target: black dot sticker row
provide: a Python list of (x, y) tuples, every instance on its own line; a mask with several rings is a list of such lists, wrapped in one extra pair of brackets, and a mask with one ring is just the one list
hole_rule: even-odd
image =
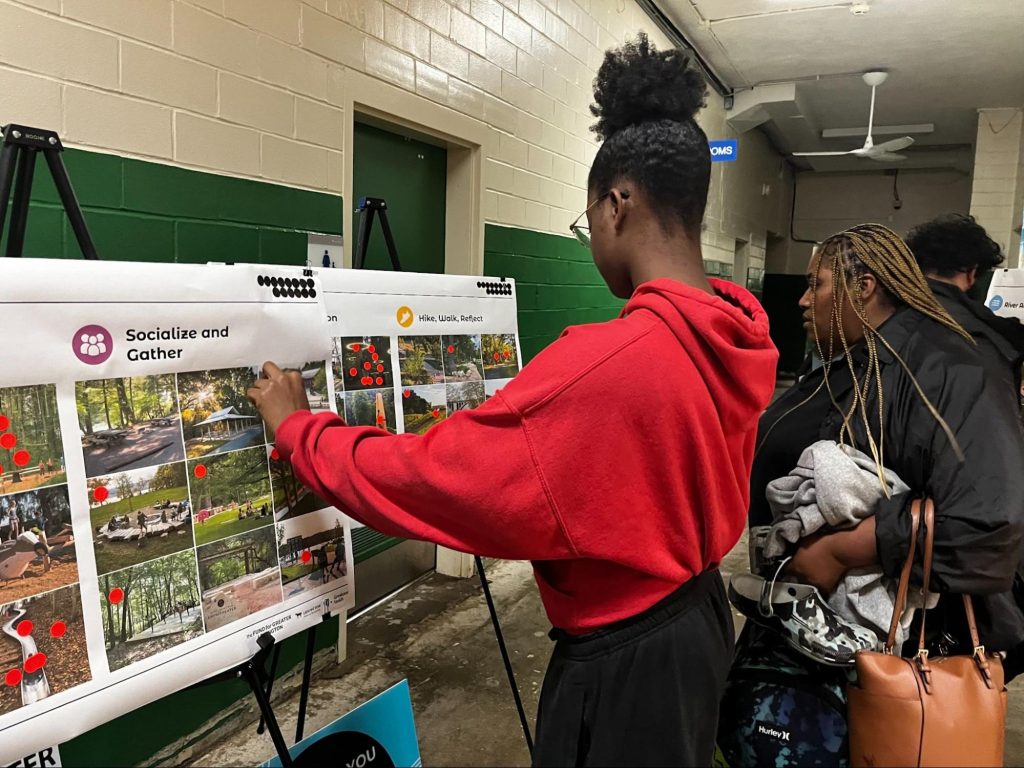
[(500, 282), (495, 282), (479, 281), (476, 287), (485, 289), (486, 293), (489, 295), (512, 295), (512, 286), (510, 283)]
[(315, 298), (317, 293), (314, 287), (314, 281), (310, 279), (288, 278), (272, 276), (258, 275), (257, 280), (258, 286), (271, 288), (274, 297), (301, 298)]

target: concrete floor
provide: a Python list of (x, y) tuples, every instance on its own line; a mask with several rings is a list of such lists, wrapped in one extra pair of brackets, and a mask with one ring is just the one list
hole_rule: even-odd
[[(406, 676), (409, 680), (424, 766), (505, 766), (530, 764), (478, 580), (456, 580), (433, 575), (349, 625), (349, 659), (342, 665), (329, 665), (314, 677), (306, 728), (307, 735)], [(500, 561), (491, 563), (488, 573), (531, 726), (551, 644), (546, 635), (549, 628), (527, 563)], [(255, 735), (255, 711), (237, 720), (241, 728), (187, 762), (197, 766), (250, 766), (260, 763), (274, 753), (269, 737)], [(1024, 765), (1024, 689), (1011, 698), (1007, 727), (1007, 765)], [(294, 684), (286, 685), (274, 707), (282, 716), (285, 733), (293, 732), (298, 698)], [(746, 567), (746, 544), (741, 542), (722, 566), (725, 572)]]

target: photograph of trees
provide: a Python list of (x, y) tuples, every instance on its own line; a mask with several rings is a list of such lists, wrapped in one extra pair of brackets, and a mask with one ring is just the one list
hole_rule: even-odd
[(233, 368), (178, 374), (178, 386), (187, 457), (191, 459), (246, 448), (266, 442), (262, 421), (246, 393), (258, 377), (253, 368)]
[(63, 587), (78, 581), (78, 573), (75, 542), (71, 524), (71, 509), (66, 485), (36, 489), (0, 498), (0, 529), (3, 533), (0, 549), (0, 604)]
[(482, 381), (474, 382), (451, 383), (447, 384), (447, 406), (450, 414), (462, 410), (474, 408), (482, 404), (485, 399), (484, 383)]
[[(26, 659), (37, 653), (45, 655), (46, 663), (40, 673), (45, 684), (41, 686), (38, 678), (34, 679), (32, 689), (35, 694), (42, 692), (44, 698), (67, 690), (92, 680), (87, 648), (80, 586), (75, 584), (25, 600), (0, 605), (0, 670), (18, 670), (23, 673), (22, 681), (27, 682), (24, 666)], [(23, 706), (22, 686), (16, 684), (0, 686), (0, 715)]]
[(200, 545), (270, 524), (273, 520), (273, 506), (267, 453), (264, 445), (248, 449), (188, 462), (196, 544)]
[(432, 426), (444, 420), (447, 416), (447, 405), (446, 388), (444, 384), (406, 388), (402, 390), (404, 421), (404, 429), (405, 433), (423, 434), (429, 430)]
[(481, 344), (480, 337), (476, 335), (451, 335), (442, 337), (443, 370), (447, 381), (479, 381), (483, 379), (483, 368), (481, 360)]
[(291, 464), (283, 459), (275, 459), (272, 450), (268, 449), (271, 481), (273, 493), (274, 520), (290, 519), (330, 506), (296, 478)]
[(519, 369), (516, 348), (516, 339), (514, 334), (489, 334), (481, 336), (481, 347), (485, 379), (506, 379), (515, 376)]
[(398, 338), (401, 379), (402, 385), (415, 385), (443, 383), (445, 379), (441, 350), (441, 338), (436, 336), (411, 336)]
[(199, 606), (200, 592), (197, 581), (195, 553), (192, 549), (104, 575), (100, 579), (100, 602), (107, 657), (112, 670), (124, 667), (203, 634), (203, 624)]
[(222, 626), (280, 602), (283, 597), (278, 561), (275, 529), (272, 525), (261, 529), (218, 541), (197, 549), (205, 622), (208, 630)]
[(379, 390), (348, 392), (344, 394), (344, 418), (346, 423), (351, 426), (375, 426), (393, 433), (397, 433), (397, 425), (393, 389), (381, 389)]
[[(88, 481), (90, 496), (90, 515), (97, 569), (99, 575), (193, 547), (191, 512), (188, 496), (185, 461), (93, 478)], [(96, 501), (99, 488), (104, 501)]]
[(279, 523), (277, 529), (282, 579), (287, 599), (347, 575), (344, 527), (339, 513), (332, 509), (326, 509), (303, 517)]
[(179, 461), (185, 457), (173, 373), (152, 376), (95, 380), (76, 383), (76, 399), (87, 477)]
[(345, 391), (352, 391), (393, 386), (390, 339), (386, 336), (339, 337), (333, 340), (334, 349), (332, 357), (332, 362), (336, 384), (343, 386)]
[(34, 385), (14, 388), (0, 388), (0, 494), (66, 482), (66, 475), (54, 385)]

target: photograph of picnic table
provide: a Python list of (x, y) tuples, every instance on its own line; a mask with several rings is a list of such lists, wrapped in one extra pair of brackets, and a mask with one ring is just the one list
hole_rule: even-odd
[(277, 527), (278, 551), (285, 594), (289, 598), (315, 589), (347, 574), (344, 527), (339, 512), (334, 509), (325, 509), (304, 516), (279, 523)]
[(76, 383), (77, 409), (87, 478), (175, 462), (185, 459), (173, 373), (150, 376), (88, 381)]
[(274, 528), (270, 527), (215, 542), (197, 549), (203, 609), (207, 630), (220, 627), (281, 602), (283, 595)]
[(258, 377), (252, 368), (233, 368), (220, 370), (190, 372), (178, 375), (178, 386), (187, 457), (191, 459), (243, 449), (266, 442), (262, 420), (245, 394)]
[[(267, 453), (264, 445), (239, 451), (188, 462), (196, 544), (201, 545), (273, 523), (273, 506)], [(196, 473), (199, 466), (204, 468)]]
[(66, 482), (65, 465), (57, 410), (55, 385), (47, 384), (0, 389), (0, 495)]
[[(191, 506), (189, 502), (185, 461), (176, 463), (93, 478), (88, 483), (90, 494), (90, 515), (97, 572), (103, 574), (174, 553), (193, 546)], [(97, 502), (97, 490), (102, 488), (98, 495), (104, 500)]]

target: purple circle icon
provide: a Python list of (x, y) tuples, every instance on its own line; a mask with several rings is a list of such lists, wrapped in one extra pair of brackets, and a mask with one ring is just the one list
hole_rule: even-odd
[(72, 341), (72, 347), (77, 359), (88, 365), (98, 365), (109, 359), (113, 351), (113, 342), (112, 337), (108, 330), (98, 325), (86, 325), (75, 332)]

